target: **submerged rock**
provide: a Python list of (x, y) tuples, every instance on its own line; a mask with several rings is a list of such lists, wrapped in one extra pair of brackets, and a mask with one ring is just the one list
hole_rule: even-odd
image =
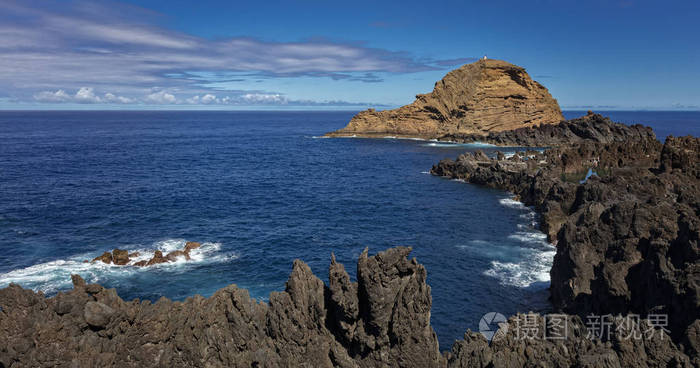
[(503, 61), (488, 59), (465, 65), (448, 73), (444, 78), (436, 83), (432, 93), (418, 95), (413, 103), (394, 110), (378, 111), (371, 109), (361, 112), (354, 116), (346, 127), (335, 132), (329, 133), (326, 136), (406, 136), (426, 138), (437, 138), (450, 134), (473, 134), (480, 135), (525, 127), (558, 123), (564, 120), (557, 102), (542, 85), (531, 79), (524, 68)]

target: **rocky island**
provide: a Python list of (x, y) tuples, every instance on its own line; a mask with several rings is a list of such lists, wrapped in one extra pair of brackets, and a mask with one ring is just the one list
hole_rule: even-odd
[(432, 93), (418, 95), (413, 103), (394, 110), (378, 111), (371, 109), (358, 113), (345, 128), (325, 135), (331, 137), (355, 136), (366, 137), (376, 137), (391, 136), (435, 139), (450, 135), (485, 135), (489, 133), (550, 124), (555, 124), (564, 120), (558, 103), (550, 94), (545, 87), (530, 78), (524, 68), (499, 60), (486, 59), (465, 65), (448, 73), (444, 78), (436, 83)]

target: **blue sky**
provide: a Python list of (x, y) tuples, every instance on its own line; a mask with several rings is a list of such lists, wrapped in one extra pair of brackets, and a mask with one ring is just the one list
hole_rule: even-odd
[(697, 38), (700, 33), (700, 1), (478, 1), (408, 1), (394, 2), (359, 1), (348, 2), (312, 0), (286, 1), (103, 1), (0, 0), (0, 109), (362, 109), (368, 107), (388, 108), (412, 102), (415, 94), (428, 92), (446, 72), (485, 54), (525, 67), (532, 77), (546, 86), (564, 109), (635, 109), (700, 110), (700, 49)]

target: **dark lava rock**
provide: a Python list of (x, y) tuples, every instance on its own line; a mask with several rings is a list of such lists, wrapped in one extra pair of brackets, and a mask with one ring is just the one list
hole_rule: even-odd
[(196, 249), (201, 247), (201, 245), (199, 242), (188, 241), (185, 245), (184, 252), (189, 253), (191, 250)]
[(155, 264), (166, 263), (170, 261), (167, 258), (163, 256), (162, 252), (160, 250), (156, 250), (153, 257), (148, 261), (147, 260), (146, 266), (150, 266)]
[(98, 302), (94, 302), (90, 301), (85, 305), (84, 314), (85, 321), (91, 326), (95, 327), (102, 328), (106, 327), (115, 311), (107, 305)]
[(97, 257), (92, 260), (92, 262), (99, 261), (100, 261), (106, 264), (111, 264), (113, 259), (112, 254), (113, 253), (108, 252), (104, 252), (102, 255)]
[(169, 253), (164, 257), (168, 260), (166, 261), (172, 262), (176, 261), (178, 257), (185, 257), (186, 260), (190, 260), (189, 252), (178, 250)]
[(613, 122), (608, 118), (590, 112), (585, 116), (554, 124), (547, 124), (497, 132), (492, 132), (486, 135), (474, 134), (450, 134), (442, 136), (438, 140), (467, 143), (474, 142), (481, 142), (503, 146), (540, 147), (552, 147), (586, 142), (607, 143), (643, 140), (655, 137), (652, 129), (641, 125), (630, 126)]
[[(73, 274), (74, 290), (49, 298), (14, 284), (0, 291), (0, 367), (110, 366), (115, 367), (439, 367), (606, 367), (690, 367), (698, 362), (696, 337), (687, 349), (691, 357), (663, 331), (634, 340), (625, 339), (625, 333), (649, 329), (645, 321), (626, 323), (627, 317), (616, 317), (611, 322), (611, 336), (608, 342), (590, 338), (580, 318), (568, 315), (568, 333), (563, 340), (521, 337), (518, 327), (525, 315), (512, 316), (498, 332), (490, 345), (482, 335), (468, 331), (448, 352), (440, 354), (437, 340), (430, 323), (431, 296), (424, 267), (408, 257), (411, 248), (398, 247), (370, 256), (364, 251), (357, 263), (358, 282), (351, 281), (344, 267), (331, 259), (328, 287), (301, 261), (295, 261), (284, 291), (272, 293), (267, 304), (250, 299), (247, 291), (232, 285), (218, 291), (208, 298), (196, 296), (177, 303), (161, 297), (155, 304), (148, 301), (123, 301), (114, 290), (87, 283)], [(529, 314), (527, 319), (538, 325), (547, 325), (542, 316)], [(692, 335), (697, 337), (698, 325), (696, 321), (691, 327)]]
[(124, 250), (114, 249), (112, 253), (113, 260), (114, 264), (119, 265), (125, 265), (129, 263), (130, 261), (128, 251)]
[[(533, 206), (542, 214), (542, 229), (558, 247), (551, 273), (551, 300), (558, 310), (581, 316), (611, 314), (668, 315), (668, 327), (675, 341), (691, 347), (697, 339), (693, 328), (700, 317), (700, 254), (698, 247), (700, 228), (700, 139), (691, 137), (677, 138), (669, 137), (663, 146), (651, 137), (634, 141), (603, 143), (584, 143), (565, 148), (555, 148), (527, 159), (530, 165), (495, 158), (485, 163), (480, 154), (462, 155), (455, 161), (445, 159), (433, 167), (431, 173), (511, 191), (526, 205)], [(570, 176), (595, 169), (598, 174), (583, 182)]]

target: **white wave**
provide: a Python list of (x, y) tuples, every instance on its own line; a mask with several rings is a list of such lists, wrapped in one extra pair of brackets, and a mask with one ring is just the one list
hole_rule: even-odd
[(469, 241), (470, 244), (477, 245), (490, 245), (490, 243), (488, 241), (476, 239), (477, 240), (473, 240)]
[(204, 242), (200, 248), (191, 250), (190, 254), (191, 260), (187, 261), (184, 257), (180, 257), (174, 262), (164, 263), (146, 267), (132, 266), (136, 262), (152, 258), (154, 251), (159, 249), (164, 255), (171, 251), (184, 249), (186, 241), (182, 239), (170, 239), (158, 242), (146, 247), (123, 247), (130, 253), (137, 252), (141, 253), (136, 257), (132, 257), (130, 263), (122, 266), (100, 262), (90, 263), (84, 263), (85, 259), (92, 259), (100, 254), (81, 254), (58, 260), (43, 263), (24, 268), (11, 271), (0, 275), (0, 288), (5, 287), (11, 283), (16, 283), (28, 288), (50, 294), (71, 288), (71, 274), (79, 274), (86, 280), (93, 283), (116, 278), (127, 278), (138, 273), (147, 272), (157, 269), (166, 272), (186, 272), (187, 268), (193, 265), (213, 263), (222, 263), (238, 258), (237, 253), (227, 252), (221, 252), (221, 243)]
[(520, 209), (525, 209), (526, 207), (523, 203), (514, 199), (510, 198), (501, 198), (500, 200), (499, 198), (499, 203), (504, 206), (511, 208)]
[(475, 147), (497, 147), (496, 145), (478, 141), (476, 141), (474, 142), (468, 143), (468, 145)]
[(525, 254), (522, 260), (518, 262), (508, 262), (492, 261), (489, 269), (484, 272), (485, 275), (496, 278), (504, 285), (525, 288), (537, 282), (550, 282), (550, 272), (554, 256), (556, 252), (552, 247), (548, 250), (534, 250)]
[(528, 231), (522, 231), (508, 236), (509, 239), (516, 240), (525, 243), (535, 243), (539, 244), (544, 243), (546, 244), (546, 234), (540, 232)]
[(430, 174), (430, 171), (421, 171), (421, 174)]

